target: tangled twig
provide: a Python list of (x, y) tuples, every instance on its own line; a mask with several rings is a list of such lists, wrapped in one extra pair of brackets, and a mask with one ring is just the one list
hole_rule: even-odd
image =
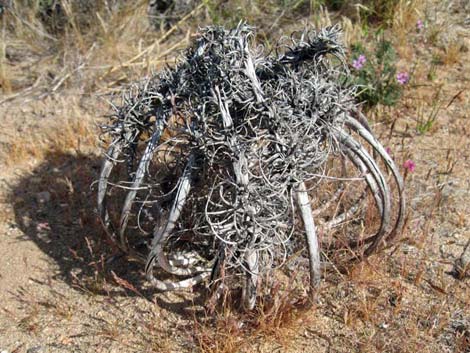
[[(210, 27), (203, 29), (177, 65), (133, 87), (111, 117), (111, 122), (104, 130), (112, 138), (99, 178), (98, 208), (104, 227), (122, 250), (145, 255), (137, 250), (142, 245), (148, 245), (145, 270), (148, 279), (159, 291), (190, 287), (208, 278), (218, 288), (230, 279), (242, 286), (242, 302), (247, 309), (255, 305), (260, 278), (274, 267), (282, 265), (291, 254), (303, 247), (303, 238), (298, 236), (298, 214), (303, 222), (310, 269), (310, 287), (317, 287), (321, 277), (320, 249), (334, 246), (333, 242), (317, 238), (318, 228), (322, 233), (330, 232), (364, 210), (370, 190), (380, 217), (380, 227), (374, 235), (358, 237), (353, 235), (340, 241), (350, 249), (362, 249), (362, 255), (369, 255), (395, 236), (403, 226), (404, 213), (403, 182), (393, 161), (373, 135), (365, 119), (357, 109), (354, 100), (354, 88), (345, 84), (348, 73), (339, 39), (340, 29), (335, 26), (317, 32), (310, 30), (276, 48), (276, 54), (266, 55), (262, 47), (252, 48), (253, 31), (249, 26), (242, 24), (232, 30)], [(345, 193), (344, 180), (365, 181), (365, 189), (352, 205), (332, 214), (331, 209)], [(311, 197), (317, 195), (319, 182), (325, 179), (339, 180), (339, 184), (331, 197), (313, 210)], [(155, 277), (154, 268), (156, 264), (171, 275), (188, 277), (182, 280), (164, 282)], [(109, 198), (118, 199), (117, 190), (124, 190), (120, 213), (106, 204)], [(328, 166), (331, 159), (342, 161), (340, 175), (329, 175), (337, 169)], [(398, 196), (396, 201), (383, 166), (390, 173)], [(314, 218), (331, 211), (319, 226), (314, 224)], [(352, 165), (359, 172), (352, 178), (345, 173)]]

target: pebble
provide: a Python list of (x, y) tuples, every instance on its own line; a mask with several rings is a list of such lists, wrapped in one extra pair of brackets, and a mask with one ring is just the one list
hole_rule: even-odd
[(37, 346), (29, 348), (28, 348), (26, 352), (27, 353), (40, 353), (44, 352), (43, 347), (41, 346)]
[(39, 204), (44, 204), (49, 202), (51, 198), (51, 196), (50, 192), (46, 191), (43, 191), (36, 194), (36, 199)]
[(454, 266), (454, 273), (456, 274), (457, 278), (462, 279), (466, 277), (470, 276), (470, 239), (469, 239), (462, 252), (459, 258), (455, 261)]

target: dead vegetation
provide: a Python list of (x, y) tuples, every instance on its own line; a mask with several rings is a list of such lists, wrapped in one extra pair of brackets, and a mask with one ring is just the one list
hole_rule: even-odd
[[(107, 94), (121, 91), (126, 85), (162, 66), (188, 43), (198, 24), (236, 22), (240, 16), (260, 27), (258, 41), (268, 43), (282, 33), (303, 29), (306, 22), (324, 25), (336, 21), (335, 12), (315, 7), (321, 2), (231, 2), (231, 8), (218, 7), (216, 2), (206, 1), (169, 26), (154, 30), (147, 20), (146, 1), (126, 2), (110, 11), (100, 7), (86, 24), (70, 8), (64, 14), (63, 30), (52, 32), (37, 14), (37, 9), (17, 1), (14, 11), (6, 10), (1, 16), (0, 71), (0, 122), (0, 156), (3, 168), (0, 174), (0, 265), (4, 269), (0, 276), (0, 350), (19, 353), (38, 346), (47, 351), (98, 351), (161, 352), (182, 351), (221, 352), (281, 351), (292, 352), (470, 352), (469, 279), (453, 271), (455, 260), (461, 256), (470, 234), (468, 221), (470, 134), (465, 117), (470, 108), (468, 51), (469, 41), (468, 13), (458, 1), (439, 2), (423, 1), (398, 1), (387, 28), (401, 58), (397, 65), (413, 73), (401, 101), (394, 107), (377, 107), (367, 114), (398, 166), (411, 159), (417, 168), (405, 176), (408, 204), (407, 227), (397, 243), (377, 256), (350, 268), (333, 268), (320, 287), (316, 305), (306, 308), (302, 288), (297, 285), (306, 279), (294, 271), (289, 279), (280, 276), (253, 313), (241, 314), (228, 305), (233, 298), (227, 298), (227, 306), (206, 307), (198, 289), (190, 293), (158, 294), (144, 284), (138, 265), (133, 266), (110, 247), (95, 217), (94, 208), (101, 150), (98, 135), (102, 115), (107, 113)], [(371, 31), (360, 8), (345, 6), (340, 9), (347, 42), (363, 39), (365, 25)], [(416, 31), (417, 20), (424, 20), (424, 30)], [(49, 198), (37, 197), (47, 190)]]

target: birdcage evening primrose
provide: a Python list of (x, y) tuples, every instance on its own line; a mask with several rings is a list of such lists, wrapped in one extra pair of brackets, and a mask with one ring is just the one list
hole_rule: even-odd
[[(222, 288), (241, 289), (241, 302), (246, 309), (253, 308), (267, 274), (283, 267), (295, 254), (304, 259), (305, 271), (309, 276), (309, 286), (313, 293), (320, 282), (331, 253), (339, 253), (344, 261), (352, 261), (368, 256), (391, 241), (402, 227), (404, 220), (404, 203), (402, 178), (392, 159), (375, 137), (354, 99), (355, 87), (346, 84), (349, 74), (338, 26), (333, 26), (317, 31), (310, 29), (281, 40), (271, 52), (256, 44), (253, 28), (242, 23), (232, 30), (216, 27), (203, 28), (175, 65), (131, 87), (116, 105), (104, 132), (110, 142), (105, 155), (98, 184), (98, 211), (108, 236), (124, 251), (141, 260), (148, 281), (158, 290), (175, 290), (192, 287), (202, 282), (216, 293)], [(368, 231), (365, 209), (374, 209), (377, 226)]]

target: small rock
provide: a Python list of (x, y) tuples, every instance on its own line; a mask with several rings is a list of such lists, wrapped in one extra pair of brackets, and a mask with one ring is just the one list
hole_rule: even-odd
[(36, 194), (36, 199), (39, 204), (44, 204), (49, 202), (51, 198), (51, 196), (50, 192), (46, 191), (43, 191)]
[(34, 347), (30, 347), (32, 348), (27, 349), (26, 353), (40, 353), (44, 352), (44, 350), (42, 346), (36, 346)]
[(47, 244), (51, 243), (52, 240), (49, 233), (39, 232), (36, 235), (37, 239), (38, 239), (42, 242)]
[(464, 247), (464, 248), (461, 255), (460, 256), (455, 262), (453, 272), (455, 276), (459, 279), (462, 279), (466, 277), (466, 276), (470, 276), (470, 238)]

